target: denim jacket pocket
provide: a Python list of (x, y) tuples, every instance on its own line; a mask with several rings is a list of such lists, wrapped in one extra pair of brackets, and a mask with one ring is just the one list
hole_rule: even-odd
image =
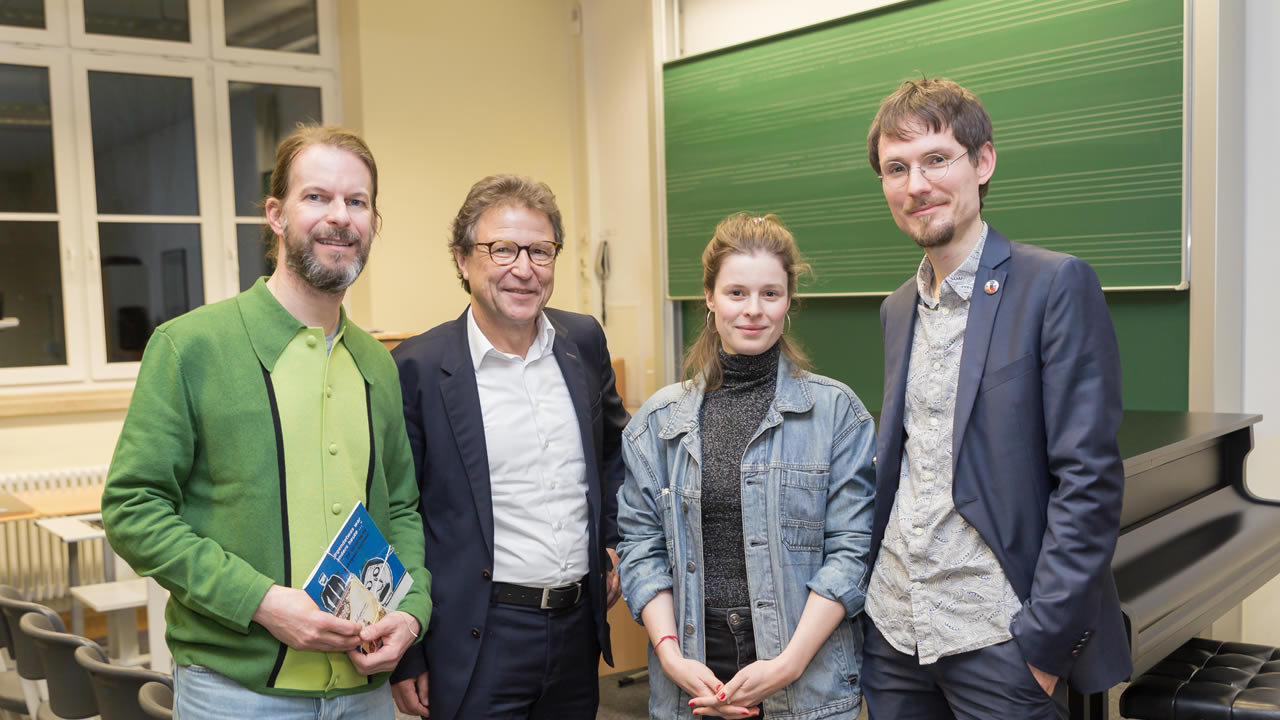
[(792, 470), (780, 470), (779, 497), (780, 510), (779, 515), (782, 540), (788, 550), (806, 553), (820, 553), (823, 549), (829, 472), (808, 472)]

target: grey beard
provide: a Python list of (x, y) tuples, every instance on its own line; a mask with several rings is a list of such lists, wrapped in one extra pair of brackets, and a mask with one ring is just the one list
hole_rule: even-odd
[(352, 264), (333, 268), (324, 265), (317, 256), (315, 241), (317, 237), (327, 237), (314, 234), (309, 235), (306, 242), (294, 242), (290, 235), (287, 221), (282, 221), (285, 243), (285, 260), (289, 268), (316, 290), (328, 293), (336, 293), (344, 291), (357, 279), (364, 267), (368, 254), (361, 243), (358, 234), (348, 229), (338, 231), (337, 235), (342, 240), (355, 243), (358, 249)]

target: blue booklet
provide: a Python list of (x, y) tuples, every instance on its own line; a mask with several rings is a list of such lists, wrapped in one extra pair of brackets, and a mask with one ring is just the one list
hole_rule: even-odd
[(373, 521), (362, 502), (357, 504), (333, 539), (326, 552), (309, 575), (303, 588), (321, 609), (337, 616), (367, 625), (375, 622), (396, 608), (412, 586), (413, 580)]

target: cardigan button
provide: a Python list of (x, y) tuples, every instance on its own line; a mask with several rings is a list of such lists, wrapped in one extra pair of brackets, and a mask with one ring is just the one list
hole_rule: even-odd
[(340, 503), (332, 503), (331, 510), (334, 515), (338, 515), (342, 512), (342, 507)]
[(470, 631), (473, 638), (481, 638), (481, 633), (478, 628), (473, 627)]
[(328, 447), (328, 451), (330, 455), (334, 455), (338, 454), (339, 448), (336, 442), (331, 442)]
[(489, 569), (483, 569), (481, 574), (483, 578), (487, 580), (491, 578), (491, 573)]

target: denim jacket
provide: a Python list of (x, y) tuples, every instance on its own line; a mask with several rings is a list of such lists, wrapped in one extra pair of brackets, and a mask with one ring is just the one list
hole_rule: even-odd
[[(784, 355), (780, 360), (774, 400), (744, 454), (741, 467), (743, 526), (750, 601), (758, 659), (770, 659), (779, 655), (794, 633), (811, 590), (844, 606), (848, 616), (821, 647), (798, 680), (763, 701), (764, 714), (772, 719), (856, 718), (860, 708), (861, 631), (856, 616), (862, 612), (871, 565), (868, 558), (874, 489), (874, 422), (855, 394), (842, 383), (812, 373), (796, 377)], [(704, 394), (698, 381), (667, 386), (651, 397), (623, 431), (625, 482), (619, 493), (620, 571), (623, 596), (636, 619), (659, 591), (672, 590), (680, 645), (684, 656), (705, 662), (703, 563), (716, 561), (702, 556), (699, 412)], [(663, 673), (652, 648), (649, 649), (650, 718), (687, 717), (689, 697)]]

